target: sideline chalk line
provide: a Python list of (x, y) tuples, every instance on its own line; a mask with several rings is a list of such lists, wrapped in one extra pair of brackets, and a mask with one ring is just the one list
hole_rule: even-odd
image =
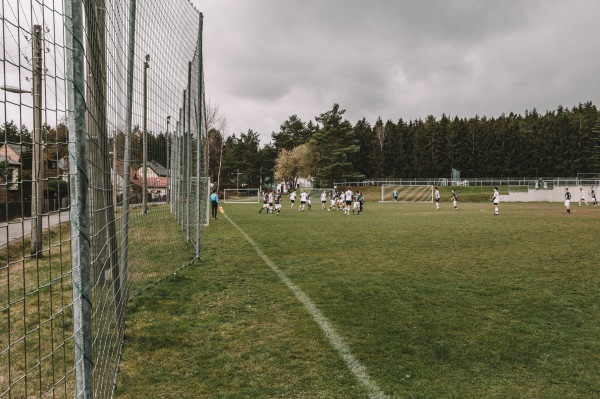
[(321, 328), (334, 347), (346, 363), (348, 368), (361, 384), (367, 388), (371, 399), (386, 399), (387, 397), (374, 381), (372, 381), (368, 374), (365, 366), (361, 364), (359, 360), (354, 357), (344, 340), (334, 329), (328, 320), (304, 292), (287, 277), (262, 251), (259, 247), (234, 221), (229, 218), (227, 214), (224, 214), (225, 218), (235, 227), (250, 244), (270, 268), (295, 295), (299, 301), (303, 304), (313, 318)]

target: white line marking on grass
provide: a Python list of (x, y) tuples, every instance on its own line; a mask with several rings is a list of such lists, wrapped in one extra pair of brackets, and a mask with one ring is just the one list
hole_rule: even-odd
[(368, 389), (370, 398), (375, 399), (385, 399), (387, 397), (374, 381), (370, 379), (365, 366), (360, 363), (353, 355), (342, 337), (334, 329), (328, 320), (304, 292), (296, 285), (265, 255), (257, 244), (232, 220), (225, 214), (225, 218), (235, 227), (250, 244), (270, 268), (295, 295), (299, 301), (303, 304), (313, 318), (321, 328), (333, 346), (339, 353), (346, 363), (348, 368), (357, 379), (363, 385)]

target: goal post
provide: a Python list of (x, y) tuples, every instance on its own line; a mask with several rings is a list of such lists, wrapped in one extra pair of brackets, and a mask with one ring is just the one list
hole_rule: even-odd
[(223, 202), (228, 204), (233, 203), (247, 204), (254, 203), (259, 203), (261, 200), (260, 190), (257, 188), (246, 188), (242, 189), (224, 189), (223, 194)]
[[(381, 202), (405, 202), (428, 203), (432, 203), (434, 200), (434, 186), (430, 185), (381, 185)], [(395, 192), (397, 195), (397, 201), (394, 195)]]

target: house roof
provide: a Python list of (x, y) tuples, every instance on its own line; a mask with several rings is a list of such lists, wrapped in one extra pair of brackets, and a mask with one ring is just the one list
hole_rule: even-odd
[[(132, 183), (137, 184), (138, 181), (142, 181), (140, 176), (138, 176), (137, 172), (134, 168), (130, 166), (129, 175), (129, 181)], [(120, 160), (117, 160), (116, 163), (117, 174), (122, 177), (124, 177), (125, 173), (124, 172), (124, 161)], [(111, 164), (111, 168), (112, 170), (112, 166)]]
[(11, 166), (19, 166), (22, 164), (19, 162), (14, 160), (8, 156), (4, 154), (0, 154), (0, 162), (6, 162)]
[(20, 158), (22, 154), (24, 145), (20, 144), (15, 144), (7, 143), (8, 147), (11, 148), (14, 153)]
[(20, 161), (22, 154), (26, 149), (28, 145), (24, 144), (17, 144), (7, 143), (0, 146), (0, 154), (7, 156), (12, 159), (16, 161)]
[(168, 170), (162, 165), (154, 161), (149, 161), (148, 163), (148, 167), (152, 169), (158, 176), (164, 177), (168, 176)]

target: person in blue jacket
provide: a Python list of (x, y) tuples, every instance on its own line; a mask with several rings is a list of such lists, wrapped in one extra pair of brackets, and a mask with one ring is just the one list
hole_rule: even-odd
[(213, 191), (210, 197), (211, 206), (212, 212), (212, 219), (217, 219), (218, 201), (218, 196), (215, 188)]

